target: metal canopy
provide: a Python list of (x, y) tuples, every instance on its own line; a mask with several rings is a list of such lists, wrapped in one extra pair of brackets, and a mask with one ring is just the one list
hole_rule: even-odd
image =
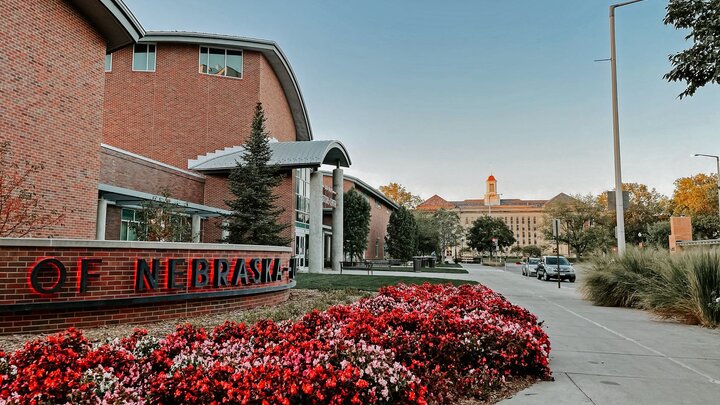
[[(159, 200), (163, 200), (166, 198), (162, 196), (105, 184), (99, 184), (98, 188), (100, 196), (104, 199), (113, 202), (116, 206), (138, 208), (144, 201)], [(230, 211), (222, 209), (194, 203), (176, 199), (170, 198), (169, 202), (174, 205), (178, 206), (183, 212), (189, 215), (198, 215), (202, 217), (216, 217), (225, 214), (230, 214)]]
[[(349, 167), (351, 163), (349, 156), (343, 144), (339, 141), (327, 140), (320, 141), (282, 142), (271, 142), (270, 147), (272, 154), (269, 164), (287, 168), (319, 167), (323, 164), (334, 165), (344, 167)], [(207, 154), (188, 161), (188, 169), (204, 172), (226, 172), (236, 167), (238, 161), (242, 162), (244, 151), (243, 146), (235, 146)]]

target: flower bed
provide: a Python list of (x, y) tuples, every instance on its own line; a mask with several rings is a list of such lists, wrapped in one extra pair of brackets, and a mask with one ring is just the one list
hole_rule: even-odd
[(176, 332), (163, 339), (154, 339), (139, 329), (130, 337), (92, 346), (80, 331), (71, 329), (43, 340), (35, 340), (13, 354), (0, 352), (0, 402), (35, 403), (77, 402), (92, 403), (198, 403), (307, 404), (450, 403), (464, 396), (482, 397), (503, 384), (507, 378), (533, 376), (549, 379), (548, 355), (551, 345), (535, 316), (526, 310), (511, 304), (500, 295), (481, 285), (426, 285), (383, 288), (377, 296), (348, 305), (334, 306), (323, 312), (314, 311), (295, 321), (260, 321), (251, 326), (227, 322), (210, 332), (187, 325), (178, 326)]

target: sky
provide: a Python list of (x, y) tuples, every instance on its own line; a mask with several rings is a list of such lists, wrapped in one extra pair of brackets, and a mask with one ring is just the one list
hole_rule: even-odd
[[(609, 56), (608, 0), (548, 0), (390, 1), (382, 0), (342, 1), (124, 0), (146, 30), (174, 30), (216, 33), (274, 40), (288, 58), (298, 80), (305, 101), (315, 139), (338, 139), (347, 147), (353, 164), (346, 172), (377, 186), (396, 181), (425, 199), (436, 193), (449, 201), (483, 197), (487, 175), (494, 174), (503, 198), (550, 198), (558, 193), (597, 194), (614, 187), (610, 70), (609, 62), (594, 62)], [(675, 179), (701, 172), (715, 173), (715, 161), (691, 156), (695, 153), (720, 154), (720, 85), (707, 85), (690, 98), (678, 99), (683, 83), (669, 83), (661, 77), (671, 69), (668, 56), (689, 46), (684, 33), (662, 23), (667, 0), (649, 0), (618, 9), (616, 17), (621, 149), (623, 182), (641, 182), (671, 196)]]

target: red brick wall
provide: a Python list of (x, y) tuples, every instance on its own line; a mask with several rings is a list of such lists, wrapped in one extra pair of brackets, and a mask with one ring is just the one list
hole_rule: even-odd
[[(5, 306), (13, 304), (44, 303), (59, 303), (77, 301), (87, 302), (128, 298), (166, 296), (197, 292), (245, 290), (271, 286), (285, 286), (289, 284), (288, 273), (283, 273), (283, 280), (255, 285), (193, 288), (187, 286), (186, 273), (177, 279), (185, 287), (177, 290), (162, 288), (166, 268), (164, 262), (160, 270), (159, 289), (136, 293), (134, 285), (135, 258), (153, 259), (180, 258), (185, 259), (185, 264), (177, 266), (179, 270), (185, 271), (191, 258), (227, 258), (231, 264), (233, 259), (267, 258), (279, 258), (283, 267), (287, 267), (290, 256), (290, 251), (284, 251), (240, 250), (211, 250), (183, 248), (181, 244), (172, 244), (165, 248), (157, 247), (147, 247), (113, 248), (110, 243), (94, 242), (92, 247), (69, 247), (57, 246), (58, 240), (55, 247), (47, 243), (35, 247), (13, 246), (3, 246), (0, 250), (0, 275), (3, 281), (0, 285), (0, 334), (43, 330), (47, 332), (73, 326), (87, 327), (112, 323), (150, 321), (212, 312), (237, 306), (246, 307), (262, 304), (271, 304), (286, 298), (287, 294), (279, 293), (227, 298), (192, 299), (188, 301), (156, 302), (147, 304), (97, 309), (88, 309), (9, 311)], [(28, 284), (29, 269), (42, 257), (56, 257), (67, 267), (67, 278), (63, 287), (53, 296), (39, 296), (32, 292)], [(78, 293), (78, 261), (82, 258), (100, 258), (102, 263), (90, 271), (100, 273), (99, 279), (90, 279), (86, 293)]]
[(7, 0), (2, 2), (0, 53), (2, 62), (0, 76), (0, 140), (9, 140), (16, 155), (35, 164), (44, 164), (45, 170), (31, 180), (38, 193), (45, 196), (43, 206), (45, 210), (67, 210), (64, 226), (56, 226), (31, 235), (37, 237), (94, 238), (97, 200), (97, 183), (100, 165), (98, 150), (102, 135), (104, 77), (103, 70), (105, 41), (68, 2), (60, 0), (33, 1), (21, 0)]
[[(387, 234), (387, 227), (392, 209), (384, 203), (369, 193), (360, 188), (355, 187), (355, 183), (351, 180), (345, 177), (343, 189), (346, 192), (353, 188), (364, 195), (369, 197), (371, 208), (370, 230), (368, 236), (368, 242), (365, 253), (365, 259), (383, 258), (383, 248), (385, 244), (385, 237)], [(332, 225), (332, 212), (324, 214), (323, 223), (327, 225)], [(323, 176), (323, 184), (327, 187), (332, 188), (332, 176)], [(376, 239), (378, 242), (378, 249), (376, 257), (375, 245)]]
[(108, 205), (106, 215), (106, 225), (105, 240), (119, 240), (121, 232), (121, 214), (122, 210), (120, 207)]
[(187, 168), (187, 160), (228, 146), (241, 145), (249, 133), (255, 105), (258, 101), (264, 101), (271, 135), (281, 141), (296, 141), (296, 136), (286, 99), (277, 95), (277, 79), (260, 53), (244, 51), (243, 79), (205, 75), (198, 73), (199, 46), (195, 45), (160, 43), (157, 47), (157, 64), (155, 72), (132, 72), (132, 46), (113, 53), (113, 72), (106, 73), (103, 142), (180, 168)]
[(205, 178), (191, 175), (124, 154), (110, 149), (102, 148), (100, 156), (101, 162), (100, 183), (127, 188), (148, 193), (160, 195), (163, 189), (167, 188), (172, 198), (203, 204), (204, 196)]

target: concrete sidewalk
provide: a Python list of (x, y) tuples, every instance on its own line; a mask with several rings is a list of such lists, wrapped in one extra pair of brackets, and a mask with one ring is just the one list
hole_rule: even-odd
[[(506, 271), (491, 272), (479, 265), (464, 265), (474, 279), (503, 294), (512, 302), (534, 312), (543, 322), (551, 342), (551, 366), (556, 381), (539, 383), (502, 402), (506, 404), (720, 404), (720, 331), (656, 320), (647, 312), (629, 309), (596, 307), (581, 299), (577, 289), (578, 283), (563, 283), (559, 290), (556, 282), (546, 282), (520, 275), (518, 267), (509, 265)], [(583, 278), (580, 270), (578, 279)]]
[[(556, 381), (539, 383), (500, 403), (505, 405), (528, 404), (576, 405), (581, 404), (720, 404), (720, 331), (655, 319), (650, 313), (633, 309), (596, 307), (581, 299), (578, 289), (579, 283), (563, 282), (559, 290), (556, 282), (547, 282), (521, 276), (519, 266), (510, 263), (506, 268), (495, 268), (479, 265), (463, 264), (470, 274), (443, 274), (376, 271), (375, 275), (431, 277), (453, 279), (475, 280), (504, 295), (508, 300), (533, 312), (542, 321), (551, 341), (551, 367)], [(348, 270), (346, 274), (368, 274), (364, 271)], [(582, 280), (582, 271), (578, 270), (578, 281)]]

